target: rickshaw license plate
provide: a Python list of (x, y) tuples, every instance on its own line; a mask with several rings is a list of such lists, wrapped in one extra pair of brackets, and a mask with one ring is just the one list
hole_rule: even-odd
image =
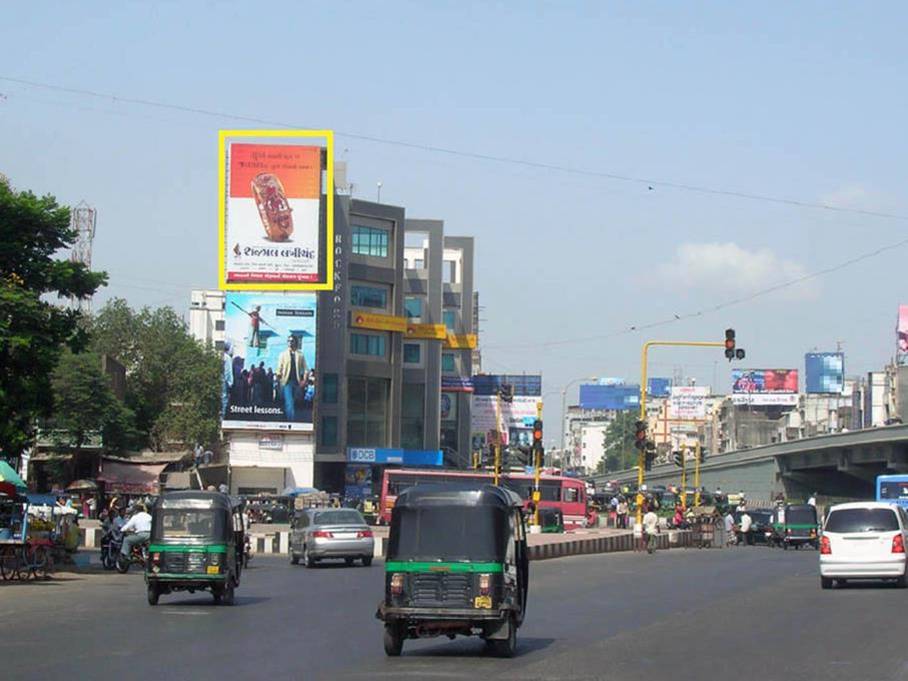
[(219, 567), (217, 566), (207, 566), (207, 574), (214, 575), (220, 574), (219, 573)]
[(492, 603), (491, 596), (476, 596), (474, 599), (474, 608), (492, 608)]

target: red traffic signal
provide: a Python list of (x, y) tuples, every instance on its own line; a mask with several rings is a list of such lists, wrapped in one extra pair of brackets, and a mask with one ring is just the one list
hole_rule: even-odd
[(543, 439), (543, 421), (538, 419), (534, 421), (533, 428), (533, 445), (537, 447), (541, 447)]
[(647, 425), (646, 421), (638, 420), (635, 424), (635, 440), (634, 445), (637, 449), (642, 450), (646, 448), (646, 433)]
[(725, 334), (725, 357), (730, 360), (735, 357), (735, 348), (736, 344), (735, 337), (735, 333), (734, 329), (726, 329)]

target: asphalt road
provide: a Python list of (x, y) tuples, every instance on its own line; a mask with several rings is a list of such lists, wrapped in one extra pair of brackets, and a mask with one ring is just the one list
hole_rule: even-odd
[(381, 625), (372, 615), (381, 596), (383, 566), (298, 568), (278, 558), (257, 557), (238, 591), (235, 607), (214, 606), (208, 594), (165, 595), (157, 608), (147, 606), (142, 578), (137, 574), (66, 575), (49, 583), (0, 585), (0, 676), (4, 679), (213, 679), (522, 679), (724, 679), (768, 681), (774, 679), (874, 680), (908, 679), (908, 626), (901, 615), (908, 605), (908, 592), (888, 586), (860, 586), (821, 592), (815, 551), (786, 552), (755, 547), (712, 551), (664, 551), (651, 556), (628, 553), (567, 558), (531, 563), (530, 611), (519, 633), (518, 657), (509, 660), (488, 657), (480, 639), (406, 641), (402, 658), (386, 659), (381, 646)]

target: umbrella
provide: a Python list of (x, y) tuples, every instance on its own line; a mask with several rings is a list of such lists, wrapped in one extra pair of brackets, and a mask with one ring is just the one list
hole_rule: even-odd
[(67, 492), (94, 492), (98, 491), (98, 486), (95, 481), (86, 479), (81, 479), (75, 481), (65, 488)]
[(23, 493), (27, 491), (27, 487), (19, 476), (10, 465), (4, 461), (0, 461), (0, 482), (4, 482), (11, 483), (18, 491)]

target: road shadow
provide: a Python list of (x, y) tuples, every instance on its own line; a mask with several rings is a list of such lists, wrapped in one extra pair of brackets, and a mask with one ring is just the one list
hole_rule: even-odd
[(0, 581), (0, 588), (7, 587), (25, 587), (29, 586), (36, 587), (49, 587), (60, 586), (65, 583), (83, 581), (84, 577), (72, 576), (59, 576), (55, 575), (46, 579), (45, 578), (22, 580), (12, 580)]
[(887, 589), (900, 589), (894, 581), (866, 580), (850, 580), (845, 583), (837, 582), (834, 587), (835, 590), (864, 590)]
[(179, 595), (175, 596), (168, 594), (162, 594), (159, 603), (157, 607), (172, 607), (176, 608), (189, 607), (235, 608), (254, 605), (265, 602), (271, 601), (272, 597), (258, 596), (244, 596), (237, 593), (235, 597), (235, 601), (233, 607), (215, 603), (213, 597), (209, 594), (202, 596), (196, 596), (188, 599), (184, 598), (180, 600), (167, 600), (169, 596), (175, 598), (179, 598)]
[[(430, 647), (408, 651), (405, 642), (402, 658), (436, 657), (440, 658), (469, 657), (495, 657), (482, 639), (472, 637), (453, 641), (446, 640)], [(545, 649), (554, 643), (556, 639), (550, 638), (522, 637), (518, 636), (516, 653), (514, 658), (518, 658), (531, 653)]]

